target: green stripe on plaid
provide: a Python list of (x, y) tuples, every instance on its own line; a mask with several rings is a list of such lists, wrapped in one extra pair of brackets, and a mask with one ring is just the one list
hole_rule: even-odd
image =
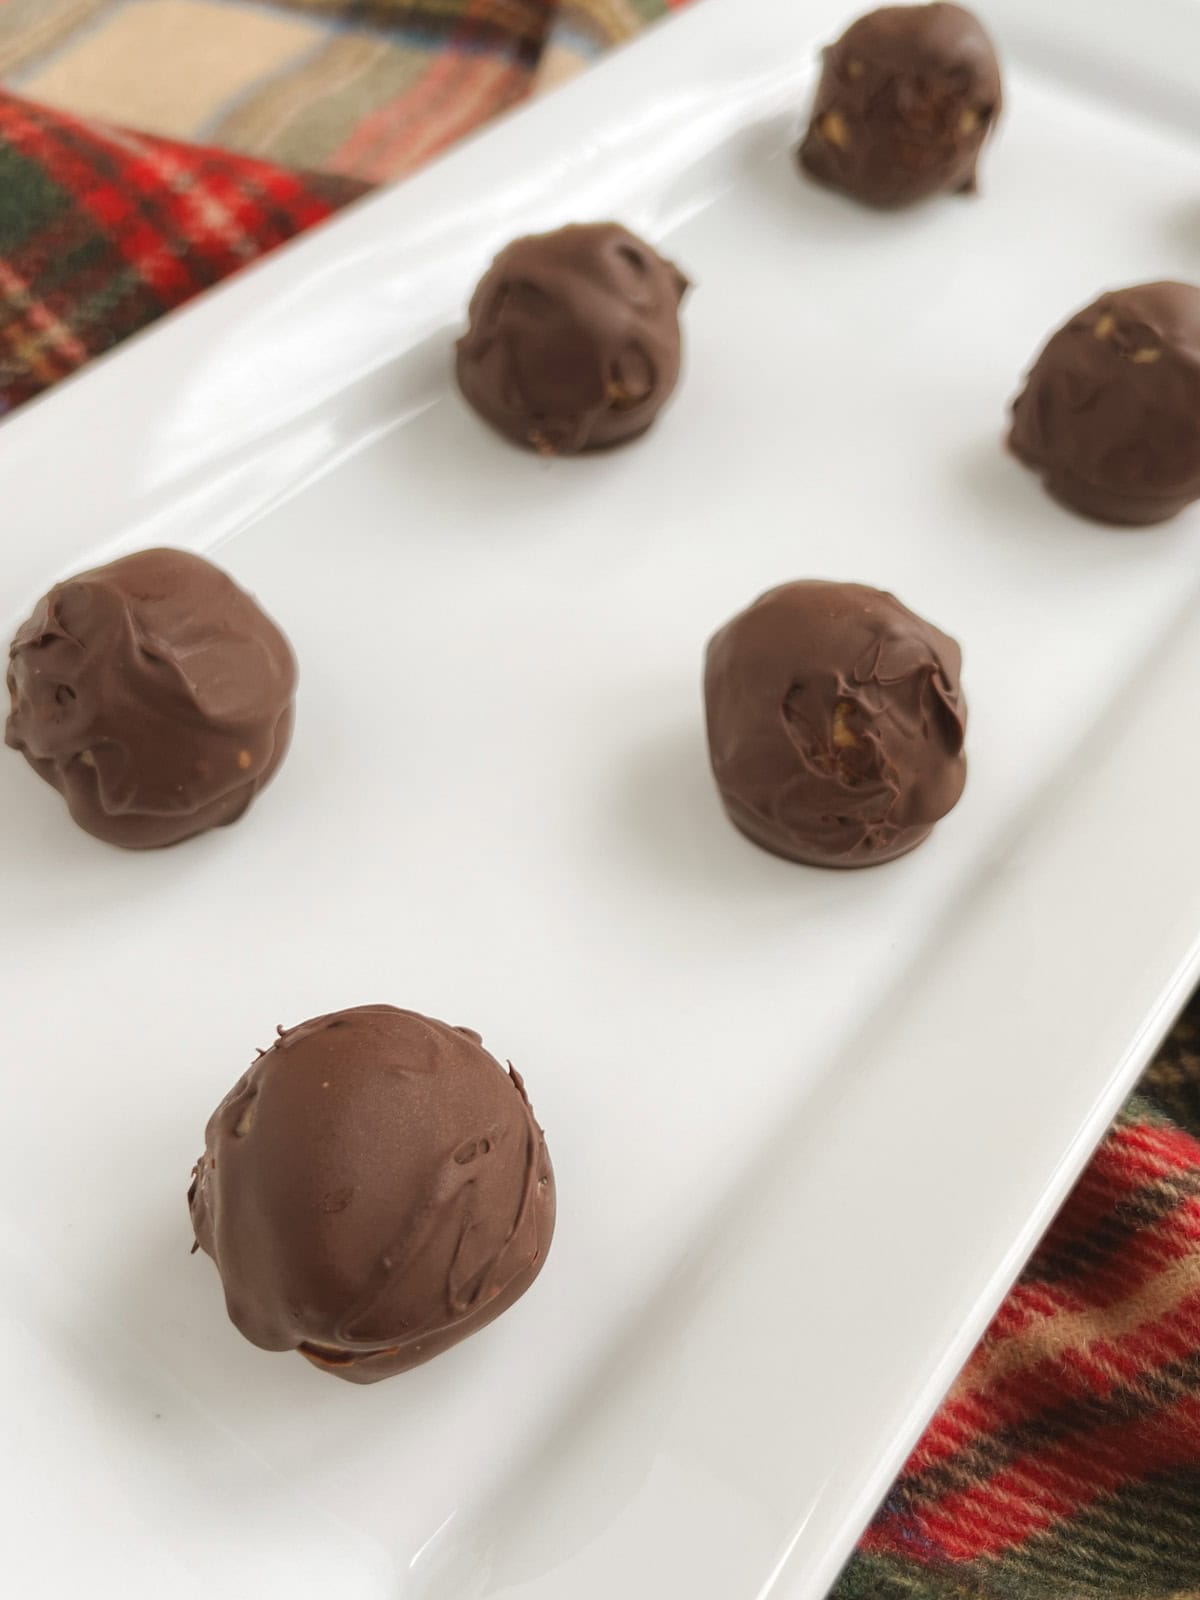
[(1194, 1008), (1189, 1007), (1140, 1084), (1139, 1093), (1161, 1114), (1200, 1137), (1200, 1022)]
[(856, 1556), (844, 1572), (830, 1600), (1167, 1600), (1195, 1590), (1200, 1581), (1200, 1551), (1196, 1544), (1200, 1522), (1200, 1470), (1155, 1475), (1094, 1506), (1054, 1532), (1008, 1552), (1002, 1558), (985, 1560), (960, 1569), (919, 1565), (898, 1557)]
[(998, 1600), (995, 1591), (982, 1588), (967, 1575), (956, 1575), (922, 1566), (918, 1567), (901, 1558), (858, 1554), (854, 1557), (841, 1576), (830, 1600), (844, 1600)]
[[(29, 240), (70, 213), (72, 205), (70, 196), (51, 180), (41, 166), (10, 144), (0, 143), (0, 256), (11, 257), (20, 252)], [(51, 268), (56, 264), (52, 256), (47, 258), (47, 267)]]
[(1170, 1473), (1154, 1474), (1078, 1514), (1069, 1523), (1006, 1554), (1002, 1561), (980, 1563), (979, 1580), (987, 1593), (1005, 1600), (1059, 1600), (1067, 1593), (1075, 1600), (1123, 1600), (1131, 1595), (1143, 1600), (1160, 1600), (1200, 1584), (1200, 1470), (1199, 1466)]

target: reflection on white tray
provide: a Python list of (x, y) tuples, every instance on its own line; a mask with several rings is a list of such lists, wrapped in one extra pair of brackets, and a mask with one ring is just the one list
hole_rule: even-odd
[[(0, 1346), (19, 1382), (5, 1412), (18, 1593), (62, 1594), (85, 1581), (125, 1595), (548, 1600), (817, 1598), (1195, 976), (1200, 877), (1192, 811), (1200, 642), (1182, 626), (1200, 584), (1197, 519), (1134, 535), (1093, 527), (1056, 509), (1000, 448), (1005, 403), (1045, 333), (1105, 284), (1200, 274), (1195, 137), (1181, 88), (1200, 48), (1200, 12), (1162, 0), (1143, 8), (1009, 0), (986, 8), (1009, 68), (1006, 124), (983, 169), (984, 198), (879, 217), (798, 180), (789, 155), (818, 45), (845, 21), (844, 5), (708, 0), (569, 89), (292, 248), (5, 425), (0, 470), (7, 519), (0, 610), (13, 623), (53, 578), (106, 552), (164, 540), (212, 550), (289, 631), (302, 667), (297, 739), (282, 774), (241, 825), (170, 852), (126, 857), (85, 837), (15, 757), (0, 762), (0, 872), (9, 932), (5, 1162), (0, 1165)], [(361, 1392), (245, 1344), (227, 1322), (212, 1265), (191, 1257), (184, 1193), (208, 1113), (277, 1023), (379, 999), (466, 1023), (527, 1074), (559, 1173), (560, 1233), (539, 1283), (494, 1327), (409, 1376)], [(823, 875), (758, 853), (725, 823), (707, 772), (698, 690), (707, 635), (765, 586), (805, 574), (887, 586), (963, 642), (971, 769), (965, 798), (915, 855), (877, 872)], [(556, 221), (612, 213), (662, 244), (698, 285), (686, 305), (687, 369), (676, 400), (642, 443), (598, 459), (542, 463), (486, 433), (447, 383), (450, 341), (473, 280), (508, 235)]]

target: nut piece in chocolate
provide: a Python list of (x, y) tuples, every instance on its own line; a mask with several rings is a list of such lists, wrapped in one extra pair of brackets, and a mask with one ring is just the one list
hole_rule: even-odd
[(150, 549), (55, 584), (12, 641), (7, 682), (12, 703), (5, 738), (45, 780), (62, 793), (74, 821), (101, 840), (131, 848), (167, 846), (238, 819), (274, 774), (289, 746), (297, 668), (287, 640), (251, 597), (218, 568), (196, 555), (174, 549)]
[(457, 346), (457, 379), (463, 395), (483, 418), (512, 441), (552, 457), (620, 444), (645, 432), (675, 387), (682, 358), (677, 308), (689, 284), (681, 272), (623, 226), (607, 223), (569, 225), (555, 232), (517, 239), (500, 253), (478, 285), (469, 307), (469, 327)]
[(252, 1065), (212, 1114), (188, 1197), (195, 1239), (219, 1269), (229, 1317), (247, 1340), (267, 1351), (298, 1351), (320, 1370), (350, 1382), (367, 1385), (425, 1362), (494, 1320), (524, 1293), (544, 1266), (555, 1221), (555, 1185), (546, 1145), (516, 1070), (504, 1067), (484, 1049), (477, 1033), (386, 1005), (368, 1005), (312, 1019), (286, 1031)]
[(801, 165), (814, 179), (876, 207), (902, 207), (940, 192), (974, 193), (979, 155), (1001, 109), (1001, 76), (991, 40), (974, 15), (956, 4), (886, 7), (859, 18), (825, 54), (810, 125), (797, 153)]
[(964, 744), (966, 708), (959, 681), (961, 658), (958, 643), (885, 592), (856, 584), (811, 580), (788, 583), (765, 593), (712, 637), (706, 656), (705, 689), (710, 761), (730, 821), (753, 842), (789, 860), (827, 867), (861, 867), (887, 862), (917, 847), (958, 801), (966, 779)]
[(1156, 282), (1108, 292), (1074, 316), (1047, 341), (1013, 407), (1010, 447), (1022, 462), (1040, 474), (1049, 493), (1069, 508), (1100, 521), (1125, 525), (1146, 525), (1168, 520), (1200, 496), (1200, 288), (1176, 282)]

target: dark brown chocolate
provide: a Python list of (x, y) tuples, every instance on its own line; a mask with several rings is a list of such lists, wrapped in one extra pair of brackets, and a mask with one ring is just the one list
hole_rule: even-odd
[(1200, 496), (1200, 288), (1173, 282), (1156, 282), (1106, 293), (1072, 318), (1051, 337), (1034, 364), (1023, 391), (1014, 404), (1010, 446), (1019, 459), (1041, 475), (1048, 492), (1071, 509), (1112, 524), (1143, 525), (1167, 520)]
[(169, 845), (240, 817), (280, 764), (290, 739), (296, 672), (292, 652), (280, 630), (226, 574), (198, 556), (172, 549), (151, 549), (60, 582), (43, 598), (12, 641), (8, 679), (11, 703), (5, 738), (65, 798), (74, 821), (100, 839), (132, 849)]
[(479, 414), (508, 438), (548, 455), (571, 454), (621, 443), (645, 432), (676, 385), (680, 366), (680, 333), (677, 308), (688, 285), (681, 272), (623, 226), (607, 223), (567, 226), (555, 232), (517, 239), (499, 254), (478, 285), (469, 307), (469, 327), (457, 345), (457, 376), (462, 393)]
[(940, 192), (975, 192), (979, 154), (999, 115), (1002, 97), (999, 67), (991, 41), (976, 17), (956, 4), (886, 7), (859, 18), (824, 54), (824, 64), (809, 127), (797, 154), (804, 169), (814, 178), (873, 206), (902, 207)]
[(967, 771), (963, 749), (966, 709), (959, 682), (961, 654), (955, 641), (909, 610), (891, 594), (852, 583), (797, 581), (768, 591), (715, 635), (707, 649), (705, 685), (709, 749), (714, 776), (731, 821), (756, 844), (789, 859), (819, 866), (856, 867), (886, 862), (918, 846), (961, 796)]
[(521, 1296), (541, 1270), (552, 1239), (556, 1189), (545, 1143), (516, 1070), (501, 1067), (473, 1032), (379, 1004), (322, 1016), (283, 1032), (226, 1096), (207, 1124), (205, 1152), (194, 1170), (188, 1202), (197, 1241), (219, 1268), (230, 1318), (248, 1340), (267, 1351), (298, 1350), (320, 1369), (353, 1383), (371, 1383), (423, 1363), (492, 1321)]

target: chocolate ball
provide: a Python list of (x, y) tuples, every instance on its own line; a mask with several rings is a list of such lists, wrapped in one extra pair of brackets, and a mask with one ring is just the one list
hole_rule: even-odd
[(1042, 476), (1047, 491), (1070, 508), (1102, 521), (1130, 525), (1152, 524), (1172, 517), (1200, 495), (1200, 287), (1160, 281), (1106, 293), (1067, 322), (1050, 339), (1035, 362), (1022, 393), (1014, 403), (1010, 445), (1017, 457)]
[(501, 252), (480, 282), (470, 303), (468, 329), (457, 345), (457, 378), (463, 394), (480, 415), (508, 438), (547, 455), (571, 454), (621, 443), (645, 432), (675, 387), (680, 367), (680, 332), (677, 309), (688, 284), (681, 272), (623, 226), (608, 224), (571, 225), (550, 233), (518, 239)]
[(709, 751), (713, 772), (730, 820), (753, 842), (788, 859), (819, 866), (856, 867), (884, 863), (916, 847), (956, 803), (965, 785), (966, 767), (963, 749), (966, 709), (959, 683), (961, 654), (955, 641), (912, 612), (890, 594), (856, 584), (809, 580), (790, 583), (768, 591), (714, 635), (707, 649), (705, 683)]
[(66, 579), (46, 594), (11, 642), (8, 680), (11, 702), (5, 741), (64, 796), (73, 819), (86, 831), (107, 842), (131, 848), (166, 846), (239, 818), (277, 770), (290, 740), (296, 672), (290, 647), (280, 630), (226, 574), (200, 557), (178, 550), (151, 549)]
[(901, 207), (940, 192), (975, 192), (978, 157), (1001, 109), (1001, 78), (992, 43), (980, 22), (968, 11), (954, 4), (885, 7), (860, 18), (826, 51), (810, 125), (797, 154), (804, 169), (817, 180), (869, 204), (882, 207)]
[(319, 1369), (351, 1382), (368, 1384), (423, 1363), (492, 1321), (520, 1297), (542, 1269), (555, 1225), (555, 1188), (549, 1157), (518, 1073), (501, 1067), (473, 1032), (385, 1005), (373, 1004), (316, 1018), (284, 1031), (215, 1109), (188, 1196), (196, 1242), (218, 1265), (230, 1318), (247, 1340), (268, 1351), (297, 1350)]

